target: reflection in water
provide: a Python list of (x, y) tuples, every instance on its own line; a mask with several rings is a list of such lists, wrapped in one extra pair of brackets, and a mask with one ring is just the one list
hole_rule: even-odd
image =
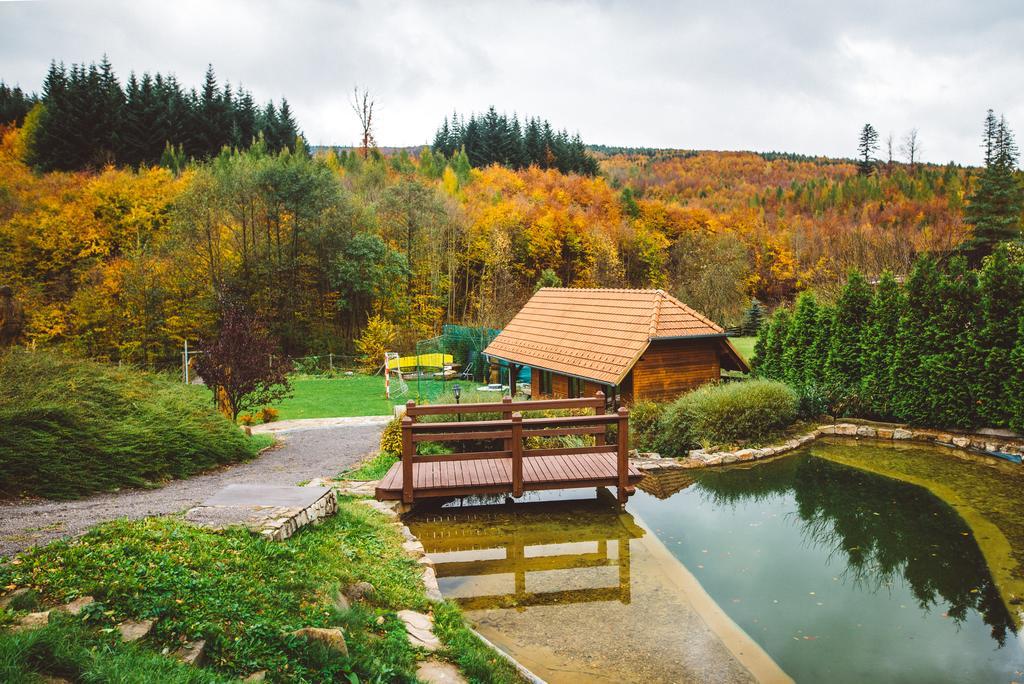
[[(694, 483), (645, 481), (628, 506), (690, 571), (716, 602), (798, 682), (1002, 682), (1023, 680), (1024, 644), (1018, 616), (1024, 534), (1019, 521), (1023, 475), (949, 457), (948, 452), (929, 448), (824, 441), (776, 461), (686, 474)], [(657, 498), (678, 488), (668, 499)]]
[[(418, 514), (409, 521), (434, 563), (439, 581), (462, 587), (453, 597), (464, 609), (506, 608), (604, 601), (630, 602), (630, 540), (644, 535), (629, 514), (619, 510), (615, 500), (603, 490), (603, 495), (596, 499), (554, 502), (530, 502), (500, 506), (469, 506)], [(618, 572), (601, 586), (578, 587), (581, 570), (612, 567)], [(491, 593), (496, 582), (470, 582), (466, 579), (500, 575), (512, 581), (508, 591)], [(544, 590), (528, 589), (528, 575), (546, 572)], [(550, 574), (556, 571), (575, 571), (559, 575)]]
[(906, 582), (922, 610), (944, 604), (948, 617), (962, 623), (971, 608), (980, 614), (1000, 647), (1005, 643), (1007, 632), (1016, 633), (1015, 621), (1003, 602), (982, 554), (963, 519), (953, 509), (924, 488), (816, 458), (797, 458), (786, 459), (767, 467), (709, 473), (700, 478), (700, 488), (710, 502), (734, 504), (792, 492), (805, 541), (824, 547), (830, 561), (840, 560), (845, 567), (843, 574), (858, 589), (874, 591), (890, 588), (899, 577)]

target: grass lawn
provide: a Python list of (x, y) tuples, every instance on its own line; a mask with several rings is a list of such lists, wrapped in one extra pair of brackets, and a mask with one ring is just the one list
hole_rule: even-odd
[[(219, 532), (194, 527), (175, 517), (115, 521), (99, 526), (82, 537), (32, 549), (12, 559), (0, 559), (0, 588), (32, 587), (41, 604), (46, 608), (88, 594), (97, 600), (77, 617), (59, 614), (43, 629), (19, 634), (0, 633), (0, 682), (41, 682), (40, 674), (78, 681), (189, 682), (224, 682), (265, 669), (271, 682), (414, 682), (416, 662), (426, 655), (410, 646), (396, 611), (406, 608), (435, 614), (435, 632), (445, 646), (436, 655), (457, 664), (472, 682), (521, 682), (511, 666), (483, 645), (468, 629), (457, 606), (447, 603), (431, 606), (425, 596), (418, 563), (403, 552), (401, 535), (384, 515), (343, 497), (337, 514), (283, 542), (271, 542), (238, 527)], [(187, 668), (159, 655), (165, 649), (175, 650), (183, 640), (206, 640), (206, 666)], [(347, 656), (290, 633), (306, 627), (343, 628), (348, 648)], [(120, 643), (114, 628), (120, 621), (155, 619), (153, 632), (135, 644)], [(368, 599), (345, 608), (334, 605), (336, 591), (360, 580), (374, 585)], [(0, 626), (37, 606), (18, 604), (0, 611)]]
[(748, 363), (752, 360), (754, 353), (754, 348), (757, 338), (756, 336), (751, 336), (749, 337), (730, 337), (729, 339), (734, 346), (747, 361)]
[[(393, 405), (403, 404), (410, 399), (419, 401), (416, 380), (408, 380), (409, 393), (399, 396), (396, 385), (392, 383), (392, 398), (390, 402), (385, 398), (383, 377), (357, 374), (332, 378), (321, 378), (306, 376), (292, 378), (293, 396), (273, 406), (279, 410), (279, 420), (356, 416), (391, 415)], [(430, 379), (420, 380), (419, 387), (423, 400), (431, 400), (453, 385), (451, 381), (447, 383)], [(475, 386), (474, 383), (461, 382), (463, 387)]]

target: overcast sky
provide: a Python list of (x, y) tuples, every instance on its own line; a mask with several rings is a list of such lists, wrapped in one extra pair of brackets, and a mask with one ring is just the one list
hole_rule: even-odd
[(869, 120), (884, 136), (918, 127), (926, 161), (979, 163), (981, 122), (988, 107), (1005, 114), (1018, 135), (1024, 135), (1024, 2), (982, 0), (832, 3), (820, 1), (584, 2), (345, 2), (338, 0), (203, 0), (63, 1), (0, 2), (0, 80), (37, 91), (51, 58), (68, 63), (98, 61), (105, 52), (123, 79), (131, 70), (173, 72), (187, 85), (198, 85), (209, 62), (220, 78), (243, 84), (261, 101), (287, 96), (308, 139), (315, 144), (355, 144), (359, 131), (349, 105), (353, 85), (367, 86), (379, 101), (377, 140), (380, 145), (426, 144), (446, 113), (484, 110), (488, 106), (548, 118), (555, 127), (579, 131), (587, 143), (700, 149), (773, 150), (852, 157), (860, 127)]

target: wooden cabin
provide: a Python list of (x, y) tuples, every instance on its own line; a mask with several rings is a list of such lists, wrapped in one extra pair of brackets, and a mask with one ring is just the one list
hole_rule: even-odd
[(571, 398), (593, 396), (598, 389), (616, 401), (626, 403), (644, 399), (665, 401), (707, 382), (719, 380), (722, 370), (749, 371), (749, 366), (716, 323), (661, 290), (541, 288), (483, 352), (491, 359), (508, 363), (513, 379), (522, 366), (530, 366), (533, 398)]

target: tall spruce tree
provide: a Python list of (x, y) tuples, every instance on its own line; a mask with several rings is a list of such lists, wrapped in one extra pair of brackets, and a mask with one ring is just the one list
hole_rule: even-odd
[(980, 366), (978, 374), (971, 378), (978, 404), (978, 412), (981, 422), (989, 426), (1004, 427), (1009, 425), (1013, 410), (1008, 382), (1011, 375), (1011, 356), (1017, 341), (1017, 322), (1024, 313), (1024, 265), (1014, 263), (1010, 260), (1006, 247), (997, 247), (993, 254), (985, 258), (980, 274), (980, 309), (977, 351)]
[(1009, 427), (1019, 433), (1024, 433), (1024, 314), (1022, 312), (1017, 330), (1017, 339), (1010, 357), (1006, 387), (1006, 394), (1010, 410)]
[(858, 170), (861, 175), (869, 175), (875, 168), (879, 135), (877, 131), (870, 123), (866, 123), (863, 127), (859, 138), (858, 149)]
[(784, 374), (783, 360), (786, 342), (789, 332), (791, 313), (786, 307), (779, 307), (773, 314), (762, 335), (755, 346), (754, 370), (757, 376), (773, 379), (782, 379)]
[(837, 304), (832, 336), (825, 367), (825, 380), (830, 392), (840, 399), (844, 401), (858, 397), (863, 374), (861, 354), (863, 327), (872, 298), (871, 286), (859, 271), (853, 270), (849, 274)]
[(943, 326), (942, 315), (943, 304), (940, 272), (934, 259), (923, 255), (916, 262), (905, 285), (906, 303), (898, 337), (898, 348), (893, 374), (893, 411), (898, 419), (917, 424), (930, 424), (935, 387), (931, 384), (935, 376), (934, 367), (938, 349), (936, 342), (940, 335), (939, 329)]
[(971, 380), (979, 375), (981, 363), (976, 345), (977, 341), (979, 300), (977, 274), (969, 269), (965, 258), (957, 257), (951, 260), (940, 281), (941, 312), (940, 316), (941, 324), (935, 327), (935, 355), (926, 360), (931, 398), (931, 408), (928, 422), (943, 427), (970, 428), (977, 423), (977, 408)]
[(818, 306), (816, 298), (812, 292), (806, 291), (799, 294), (796, 300), (792, 319), (784, 344), (782, 378), (793, 387), (801, 387), (815, 380), (814, 373), (814, 364), (810, 357), (818, 326)]
[(1024, 209), (1024, 194), (1016, 175), (1018, 152), (1014, 136), (1004, 117), (994, 121), (994, 116), (990, 109), (985, 123), (984, 142), (986, 165), (977, 182), (966, 209), (966, 219), (973, 227), (973, 236), (962, 248), (976, 267), (986, 255), (990, 254), (998, 243), (1020, 237), (1021, 214)]
[(890, 271), (884, 271), (867, 311), (862, 338), (862, 395), (865, 406), (873, 417), (885, 419), (894, 417), (893, 398), (895, 392), (894, 379), (899, 341), (900, 322), (905, 312), (906, 303), (902, 288)]
[(815, 332), (813, 342), (805, 364), (805, 374), (808, 385), (817, 388), (822, 388), (826, 387), (825, 374), (827, 364), (828, 352), (830, 348), (836, 314), (836, 307), (829, 305), (819, 305)]

